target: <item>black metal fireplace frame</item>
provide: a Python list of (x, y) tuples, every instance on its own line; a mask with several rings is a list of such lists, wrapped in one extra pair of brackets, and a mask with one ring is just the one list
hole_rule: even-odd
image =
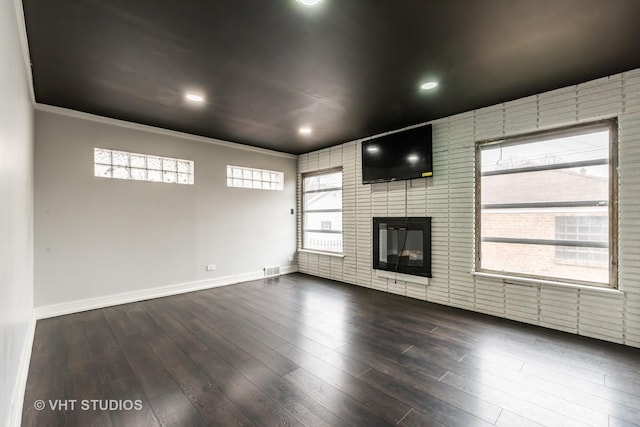
[[(374, 269), (426, 277), (432, 277), (431, 266), (431, 217), (373, 217), (373, 251), (372, 256)], [(409, 230), (419, 230), (423, 232), (423, 266), (410, 266), (384, 262), (379, 259), (380, 228), (380, 224), (387, 224), (387, 229), (392, 228), (403, 228)]]

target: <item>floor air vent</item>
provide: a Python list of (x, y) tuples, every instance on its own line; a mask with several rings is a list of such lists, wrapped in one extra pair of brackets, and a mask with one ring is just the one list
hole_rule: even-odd
[(278, 276), (280, 275), (280, 267), (279, 265), (276, 265), (272, 266), (268, 266), (264, 267), (264, 273), (265, 277), (269, 277)]

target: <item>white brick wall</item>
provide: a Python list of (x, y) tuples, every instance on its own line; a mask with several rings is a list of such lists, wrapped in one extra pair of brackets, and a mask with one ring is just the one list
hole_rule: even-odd
[[(640, 348), (640, 167), (640, 69), (616, 75), (450, 117), (433, 122), (434, 177), (425, 179), (369, 185), (362, 185), (361, 166), (361, 140), (299, 156), (298, 183), (302, 173), (337, 166), (343, 166), (343, 198), (344, 258), (305, 253), (298, 254), (299, 271), (389, 292), (629, 345)], [(474, 257), (474, 241), (475, 141), (558, 127), (617, 116), (619, 123), (619, 287), (624, 293), (620, 295), (604, 294), (589, 290), (517, 285), (501, 280), (475, 277), (471, 275)], [(372, 216), (432, 216), (432, 278), (427, 286), (378, 278), (372, 273), (371, 262)], [(302, 208), (298, 200), (298, 214)]]

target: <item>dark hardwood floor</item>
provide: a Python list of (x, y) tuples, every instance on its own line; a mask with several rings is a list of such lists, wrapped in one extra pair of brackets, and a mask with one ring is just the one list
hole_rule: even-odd
[(491, 426), (640, 426), (640, 350), (491, 317), (299, 274), (285, 276), (43, 320), (37, 324), (23, 413), (23, 426), (197, 426), (201, 425), (294, 426)]

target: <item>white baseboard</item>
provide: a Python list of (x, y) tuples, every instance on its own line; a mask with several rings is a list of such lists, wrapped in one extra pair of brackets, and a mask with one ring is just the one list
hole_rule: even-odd
[(234, 284), (241, 282), (260, 279), (264, 277), (264, 273), (261, 271), (256, 272), (227, 276), (204, 280), (182, 283), (134, 291), (108, 295), (44, 306), (35, 307), (34, 312), (36, 319), (41, 319), (65, 315), (112, 306), (168, 296)]
[(20, 358), (19, 363), (16, 381), (14, 387), (9, 416), (8, 427), (20, 427), (22, 418), (23, 407), (23, 403), (32, 351), (35, 331), (36, 319), (32, 314), (28, 324), (24, 343)]
[(280, 269), (281, 273), (281, 275), (284, 275), (298, 272), (298, 266), (296, 265), (292, 265), (290, 266), (285, 266)]
[[(262, 271), (233, 275), (198, 281), (177, 284), (129, 292), (107, 295), (99, 297), (84, 299), (49, 305), (36, 307), (34, 309), (34, 315), (36, 319), (42, 319), (123, 304), (190, 292), (235, 284), (242, 282), (261, 279), (264, 279), (264, 272)], [(289, 274), (297, 271), (297, 266), (286, 266), (281, 269), (282, 274)]]

